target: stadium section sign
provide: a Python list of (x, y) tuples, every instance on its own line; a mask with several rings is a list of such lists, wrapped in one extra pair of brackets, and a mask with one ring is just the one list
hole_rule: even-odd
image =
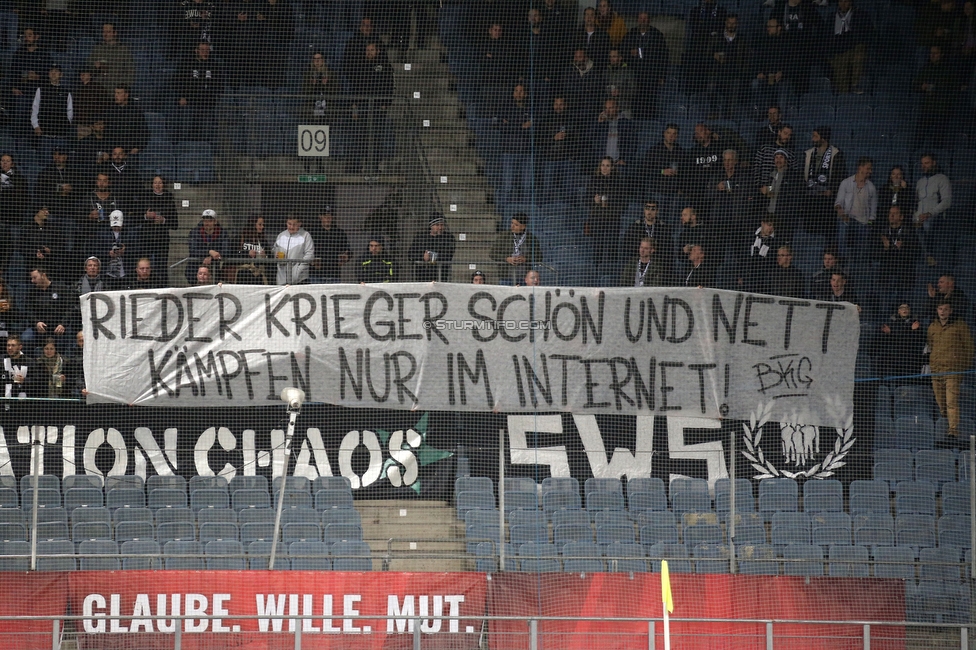
[(276, 405), (281, 388), (292, 385), (302, 388), (310, 400), (346, 406), (391, 409), (502, 412), (568, 412), (584, 414), (667, 415), (748, 420), (759, 402), (773, 404), (768, 415), (776, 421), (843, 427), (849, 414), (860, 326), (854, 306), (703, 289), (588, 289), (488, 287), (472, 285), (406, 283), (394, 285), (318, 285), (291, 287), (214, 287), (135, 292), (90, 293), (80, 298), (86, 342), (85, 370), (92, 401), (175, 407)]

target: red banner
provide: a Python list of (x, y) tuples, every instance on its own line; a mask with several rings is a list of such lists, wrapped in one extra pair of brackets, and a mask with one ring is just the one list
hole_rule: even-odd
[[(904, 621), (904, 583), (896, 580), (864, 579), (810, 579), (788, 577), (670, 574), (675, 607), (672, 619), (679, 618)], [(495, 616), (598, 617), (615, 618), (661, 618), (663, 611), (660, 574), (588, 574), (516, 574), (495, 574), (489, 584), (489, 613)], [(648, 646), (648, 622), (539, 621), (540, 647), (557, 647), (562, 649), (645, 650)], [(766, 646), (766, 626), (761, 623), (696, 623), (671, 620), (672, 647), (682, 650), (693, 649), (764, 650)], [(775, 646), (781, 650), (851, 650), (863, 648), (862, 627), (854, 625), (778, 624), (774, 626)], [(499, 650), (521, 650), (529, 647), (529, 632), (523, 621), (490, 623), (490, 647)], [(872, 627), (872, 648), (904, 650), (904, 627)], [(659, 620), (655, 626), (657, 647), (663, 648), (663, 626)]]
[[(79, 648), (132, 648), (134, 635), (138, 635), (140, 648), (171, 648), (177, 620), (153, 621), (148, 616), (194, 615), (222, 617), (214, 620), (192, 619), (182, 621), (184, 650), (212, 650), (218, 648), (293, 648), (295, 625), (302, 627), (302, 648), (319, 649), (369, 648), (378, 649), (411, 648), (414, 619), (419, 617), (424, 648), (477, 648), (486, 601), (486, 579), (483, 573), (366, 573), (278, 571), (172, 571), (158, 572), (128, 571), (120, 572), (78, 572), (69, 576), (72, 611), (86, 618), (78, 624)], [(462, 616), (461, 621), (440, 621), (428, 616)], [(303, 621), (272, 619), (276, 616), (300, 615)], [(128, 617), (114, 622), (104, 617), (114, 615)], [(257, 619), (234, 618), (258, 615)], [(397, 617), (373, 619), (368, 616)]]
[[(38, 573), (3, 573), (0, 582), (0, 616), (63, 616), (67, 610), (67, 575), (58, 573)], [(52, 643), (53, 623), (49, 620), (28, 621), (22, 620), (2, 620), (0, 624), (0, 648), (16, 648), (20, 650), (50, 650)]]

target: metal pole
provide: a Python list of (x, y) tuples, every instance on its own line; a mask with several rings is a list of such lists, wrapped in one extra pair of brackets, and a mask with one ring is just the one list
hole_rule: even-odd
[(968, 650), (968, 628), (962, 627), (960, 630), (960, 650)]
[(655, 621), (651, 620), (648, 623), (648, 650), (656, 650), (656, 626)]
[(421, 621), (418, 617), (413, 621), (412, 644), (412, 650), (421, 650)]
[(870, 650), (871, 644), (871, 634), (870, 625), (865, 624), (863, 627), (863, 650)]
[(529, 650), (538, 650), (538, 621), (535, 619), (529, 619), (529, 631), (530, 635), (529, 642)]
[(295, 629), (294, 640), (294, 650), (301, 650), (302, 644), (302, 634), (303, 620), (301, 619), (294, 620), (296, 625)]
[(174, 621), (175, 625), (174, 646), (174, 650), (182, 650), (182, 631), (183, 621), (178, 619)]
[(730, 431), (730, 448), (729, 470), (731, 490), (730, 491), (730, 510), (728, 526), (729, 540), (729, 569), (731, 574), (736, 574), (735, 559), (735, 550), (734, 541), (735, 537), (736, 493), (735, 485), (736, 477), (736, 466), (735, 444), (737, 436), (737, 432), (733, 427)]
[(766, 650), (773, 650), (773, 626), (772, 622), (766, 622)]
[(294, 434), (295, 425), (299, 411), (295, 409), (289, 409), (289, 420), (285, 440), (285, 453), (284, 468), (275, 519), (272, 544), (269, 561), (269, 570), (273, 570), (276, 553), (277, 544), (280, 531), (280, 525), (287, 481), (291, 442)]
[(52, 650), (59, 650), (60, 648), (59, 619), (53, 619), (52, 640)]
[(500, 427), (499, 432), (499, 541), (499, 571), (505, 571), (505, 507), (504, 492), (505, 470), (505, 429)]
[(33, 483), (32, 502), (32, 519), (31, 542), (30, 570), (36, 570), (37, 550), (37, 536), (39, 493), (39, 484), (40, 460), (43, 449), (44, 427), (35, 426), (31, 428), (32, 430), (32, 451), (33, 457), (32, 462), (31, 479)]
[[(970, 502), (971, 527), (970, 534), (970, 547), (976, 554), (976, 525), (972, 524), (976, 521), (976, 436), (970, 435), (969, 456), (968, 460), (969, 464)], [(976, 572), (972, 571), (972, 566), (970, 566), (971, 579), (976, 578)]]

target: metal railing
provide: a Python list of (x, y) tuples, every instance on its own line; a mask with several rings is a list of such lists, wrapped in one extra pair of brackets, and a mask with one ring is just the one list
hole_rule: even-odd
[[(517, 637), (528, 642), (529, 650), (537, 650), (549, 634), (567, 635), (565, 631), (551, 633), (539, 628), (542, 623), (636, 623), (646, 625), (646, 633), (628, 635), (632, 638), (646, 640), (647, 650), (657, 650), (661, 617), (626, 617), (490, 616), (467, 617), (455, 616), (414, 616), (346, 614), (300, 615), (153, 615), (140, 616), (140, 621), (218, 621), (225, 628), (230, 621), (260, 620), (265, 622), (282, 621), (281, 630), (263, 632), (234, 630), (240, 634), (270, 636), (292, 636), (294, 650), (301, 650), (303, 637), (313, 637), (319, 634), (355, 634), (359, 636), (374, 634), (410, 636), (414, 650), (422, 648), (423, 639), (438, 635), (458, 638), (461, 630), (470, 635), (479, 635), (478, 647), (488, 647), (489, 637)], [(922, 633), (950, 632), (954, 636), (958, 633), (958, 643), (943, 638), (941, 648), (968, 650), (971, 624), (915, 623), (903, 621), (856, 620), (693, 618), (670, 617), (671, 626), (678, 624), (741, 626), (752, 628), (740, 634), (723, 632), (723, 637), (751, 638), (764, 643), (766, 650), (774, 650), (776, 641), (797, 638), (789, 633), (777, 633), (777, 628), (801, 625), (815, 627), (845, 627), (859, 630), (859, 634), (843, 637), (831, 636), (854, 643), (864, 650), (871, 650), (873, 639), (882, 642), (892, 635), (883, 631), (897, 629), (902, 636), (910, 629)], [(60, 650), (65, 635), (66, 624), (103, 626), (107, 622), (115, 626), (112, 635), (115, 639), (126, 633), (137, 639), (153, 639), (153, 647), (182, 650), (184, 636), (195, 637), (212, 632), (188, 632), (183, 629), (187, 625), (172, 625), (173, 632), (130, 632), (122, 629), (121, 622), (131, 620), (133, 616), (99, 614), (92, 616), (0, 616), (0, 635), (4, 634), (4, 622), (50, 622), (51, 650)], [(524, 633), (494, 631), (486, 626), (491, 623), (524, 623)], [(458, 632), (425, 633), (423, 624), (428, 622), (446, 622), (448, 629)], [(387, 621), (387, 630), (374, 630), (354, 624), (358, 621)], [(625, 632), (615, 631), (611, 633), (573, 633), (574, 637), (627, 636)], [(693, 633), (671, 633), (672, 638), (708, 638), (710, 634), (701, 631)], [(329, 631), (314, 627), (315, 621), (331, 623)], [(106, 632), (84, 632), (74, 634), (97, 638)], [(171, 636), (171, 644), (165, 647), (161, 640)], [(761, 625), (762, 633), (751, 631)]]

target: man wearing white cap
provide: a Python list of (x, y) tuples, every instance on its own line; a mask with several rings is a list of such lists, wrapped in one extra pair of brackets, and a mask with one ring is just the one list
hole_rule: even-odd
[(185, 272), (188, 283), (192, 285), (195, 284), (197, 268), (201, 265), (210, 267), (214, 276), (221, 262), (223, 255), (228, 253), (230, 243), (229, 236), (217, 221), (215, 210), (207, 209), (203, 211), (200, 223), (188, 233), (188, 242), (190, 263), (185, 266)]
[(99, 233), (98, 258), (107, 260), (105, 272), (113, 286), (119, 283), (127, 274), (131, 275), (134, 262), (138, 257), (137, 250), (137, 238), (134, 232), (128, 229), (123, 229), (124, 215), (121, 210), (113, 210), (109, 216), (109, 230)]
[(281, 261), (277, 266), (276, 284), (280, 285), (303, 284), (308, 282), (310, 265), (315, 256), (314, 243), (311, 236), (302, 226), (302, 220), (298, 217), (291, 214), (286, 221), (286, 229), (279, 234), (275, 241), (274, 248), (274, 256)]

